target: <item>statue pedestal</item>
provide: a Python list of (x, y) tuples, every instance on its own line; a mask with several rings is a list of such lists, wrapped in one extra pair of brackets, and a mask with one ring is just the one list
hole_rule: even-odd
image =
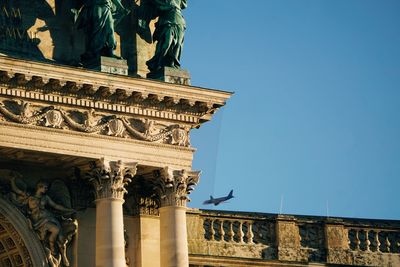
[(107, 73), (122, 75), (128, 75), (128, 67), (127, 60), (101, 56), (102, 57), (96, 58), (94, 59), (89, 62), (86, 62), (84, 67), (91, 69), (96, 70)]
[(158, 70), (159, 71), (152, 72), (147, 74), (147, 78), (156, 80), (160, 80), (165, 82), (179, 84), (186, 85), (190, 85), (190, 77), (191, 79), (189, 72), (185, 70), (172, 68), (170, 67), (165, 67)]

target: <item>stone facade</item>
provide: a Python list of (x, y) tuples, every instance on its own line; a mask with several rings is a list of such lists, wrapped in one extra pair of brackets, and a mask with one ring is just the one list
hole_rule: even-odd
[[(190, 131), (211, 119), (215, 111), (225, 103), (232, 93), (132, 77), (0, 56), (0, 188), (2, 205), (0, 211), (0, 260), (4, 266), (149, 266), (153, 267), (192, 266), (304, 266), (309, 265), (396, 266), (400, 264), (400, 224), (396, 221), (383, 221), (227, 212), (215, 212), (185, 209), (190, 194), (199, 181), (200, 172), (192, 170), (193, 149), (190, 143)], [(47, 194), (62, 213), (48, 218), (55, 222), (58, 248), (52, 247), (49, 233), (41, 237), (41, 228), (35, 224), (28, 210), (33, 209), (28, 200), (43, 179), (49, 186)], [(61, 215), (68, 209), (76, 210), (71, 215)], [(52, 206), (44, 205), (46, 210), (52, 211)]]
[[(79, 57), (83, 50), (83, 34), (73, 27), (71, 10), (76, 1), (35, 1), (28, 5), (21, 0), (6, 0), (0, 10), (0, 184), (0, 266), (67, 267), (127, 267), (250, 266), (329, 266), (333, 265), (376, 266), (400, 266), (400, 223), (396, 221), (361, 220), (299, 216), (187, 210), (190, 195), (200, 180), (200, 171), (191, 169), (194, 150), (190, 142), (190, 132), (213, 118), (213, 114), (226, 103), (233, 93), (190, 86), (190, 76), (187, 71), (165, 68), (145, 79), (147, 71), (145, 63), (153, 54), (155, 47), (138, 37), (136, 22), (141, 1), (122, 1), (130, 13), (115, 30), (118, 43), (116, 51), (123, 59), (101, 57), (90, 69), (79, 66)], [(149, 27), (154, 29), (154, 21)]]
[[(200, 172), (191, 169), (194, 150), (190, 143), (190, 131), (210, 119), (215, 111), (225, 104), (231, 93), (194, 87), (178, 84), (134, 78), (130, 76), (0, 56), (0, 179), (1, 199), (7, 202), (25, 221), (25, 229), (36, 242), (25, 243), (16, 235), (14, 241), (7, 241), (12, 233), (22, 231), (10, 227), (9, 219), (5, 213), (0, 213), (4, 218), (4, 249), (0, 257), (10, 266), (40, 266), (30, 262), (40, 261), (45, 266), (173, 266), (189, 266), (186, 224), (186, 203), (190, 200), (188, 196), (199, 181)], [(42, 253), (31, 254), (30, 250), (36, 249)]]

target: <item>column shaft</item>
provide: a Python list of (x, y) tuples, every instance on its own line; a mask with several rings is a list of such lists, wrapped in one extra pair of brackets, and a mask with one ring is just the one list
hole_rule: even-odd
[(123, 199), (107, 198), (96, 200), (96, 267), (126, 267), (125, 256), (124, 234), (123, 213), (122, 205)]
[(188, 250), (187, 232), (186, 221), (186, 207), (174, 206), (169, 206), (160, 208), (160, 239), (161, 267), (189, 267)]

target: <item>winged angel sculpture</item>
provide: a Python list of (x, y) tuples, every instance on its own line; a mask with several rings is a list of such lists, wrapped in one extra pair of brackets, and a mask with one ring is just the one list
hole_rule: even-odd
[[(28, 188), (22, 179), (22, 175), (14, 171), (4, 170), (0, 170), (1, 179), (3, 183), (8, 183), (9, 191), (9, 199), (27, 218), (30, 226), (37, 234), (43, 245), (46, 252), (50, 267), (71, 266), (67, 257), (67, 245), (76, 233), (77, 229), (77, 221), (69, 217), (76, 211), (66, 207), (57, 203), (47, 194), (49, 189), (49, 184), (44, 181), (37, 182), (34, 190)], [(61, 181), (58, 180), (53, 182), (50, 188), (52, 195), (58, 194), (59, 198), (66, 198), (65, 194), (69, 195), (67, 188)]]
[[(187, 0), (146, 0), (142, 2), (139, 12), (139, 34), (148, 42), (157, 41), (155, 55), (146, 63), (151, 73), (165, 67), (180, 68), (180, 60), (184, 39), (184, 34), (186, 27), (186, 23), (181, 11), (187, 7)], [(155, 31), (152, 37), (151, 37), (149, 25), (150, 21), (156, 18), (158, 18)]]

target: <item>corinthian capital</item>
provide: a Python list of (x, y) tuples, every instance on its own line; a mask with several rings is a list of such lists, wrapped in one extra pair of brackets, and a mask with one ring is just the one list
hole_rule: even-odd
[(94, 187), (95, 191), (96, 199), (111, 198), (119, 199), (123, 199), (124, 195), (127, 191), (125, 188), (127, 184), (131, 182), (136, 173), (137, 168), (137, 163), (125, 163), (121, 161), (108, 161), (103, 158), (92, 163), (91, 169), (87, 174), (88, 179)]
[(156, 182), (156, 191), (158, 195), (161, 207), (172, 206), (186, 206), (186, 203), (190, 201), (188, 195), (193, 191), (195, 186), (199, 183), (200, 171), (174, 170), (166, 167), (161, 170), (159, 177), (157, 177)]

